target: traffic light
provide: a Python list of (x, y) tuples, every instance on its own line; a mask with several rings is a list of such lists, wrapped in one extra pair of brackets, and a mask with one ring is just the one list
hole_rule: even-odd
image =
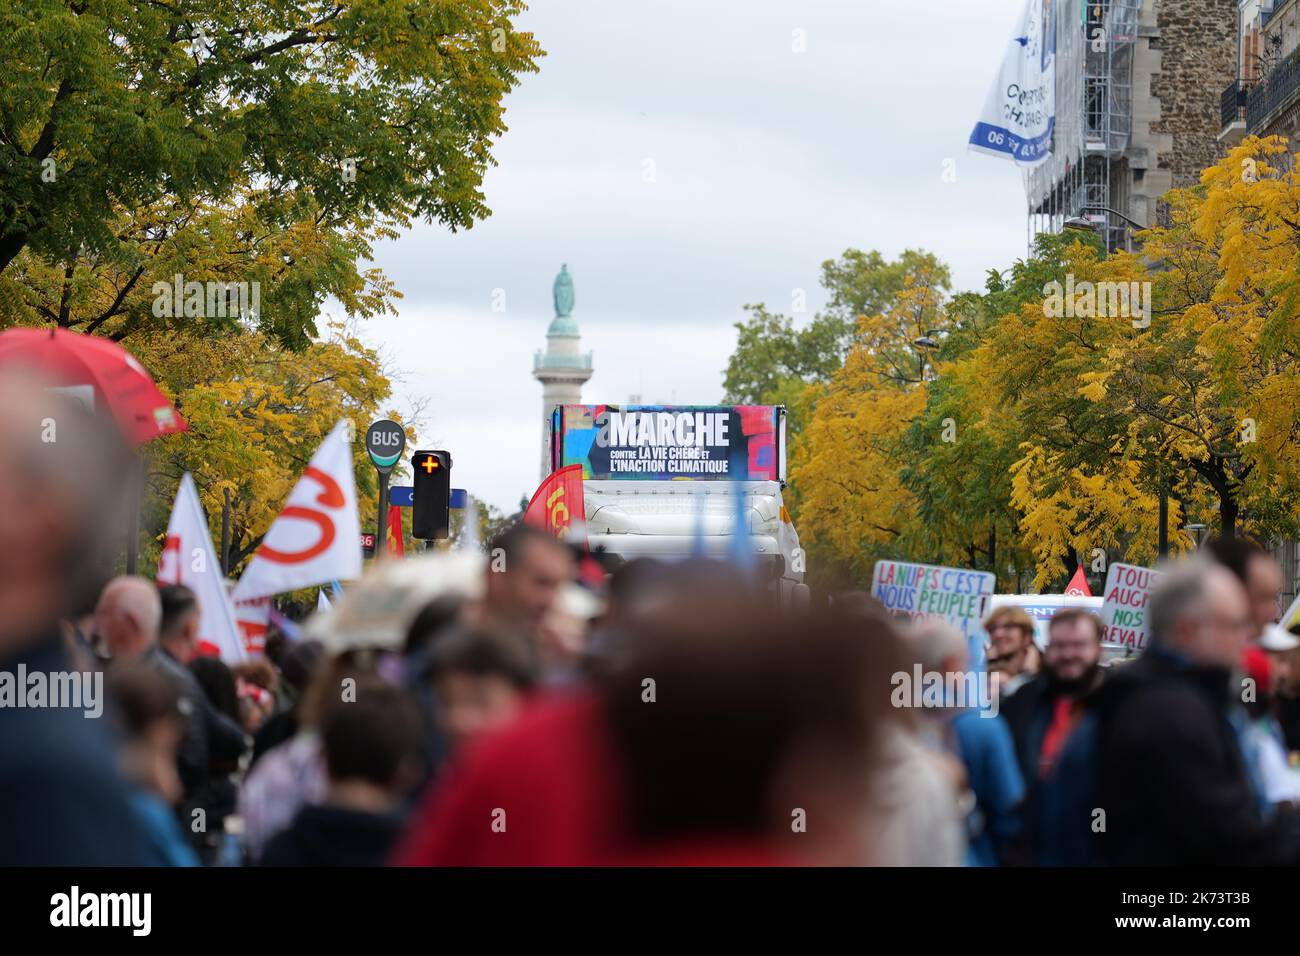
[(450, 521), (449, 516), (451, 483), (450, 474), (452, 462), (450, 453), (444, 450), (416, 450), (411, 459), (413, 473), (412, 538), (427, 540), (449, 538)]

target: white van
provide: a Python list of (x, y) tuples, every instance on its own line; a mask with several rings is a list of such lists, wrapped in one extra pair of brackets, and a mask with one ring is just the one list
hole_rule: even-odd
[[(987, 606), (988, 614), (998, 607), (1009, 606), (1020, 607), (1027, 611), (1035, 623), (1035, 642), (1041, 651), (1046, 646), (1048, 634), (1048, 622), (1057, 611), (1069, 607), (1083, 607), (1100, 616), (1103, 603), (1103, 597), (1058, 594), (1009, 595), (998, 594), (990, 597)], [(1103, 643), (1102, 654), (1103, 663), (1129, 656), (1129, 649), (1119, 644)], [(985, 633), (984, 640), (986, 649), (988, 641)]]

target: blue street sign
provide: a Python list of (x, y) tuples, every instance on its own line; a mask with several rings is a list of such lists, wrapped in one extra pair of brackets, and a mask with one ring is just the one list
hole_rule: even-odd
[[(389, 488), (389, 501), (391, 505), (402, 507), (412, 507), (414, 489), (410, 486), (394, 486)], [(466, 508), (467, 491), (463, 489), (451, 488), (449, 499), (449, 508), (454, 509), (462, 509)]]

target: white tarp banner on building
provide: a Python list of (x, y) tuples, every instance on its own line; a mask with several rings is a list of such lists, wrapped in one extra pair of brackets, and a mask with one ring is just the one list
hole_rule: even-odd
[(1028, 0), (1002, 65), (969, 142), (971, 149), (1012, 160), (1022, 166), (1035, 166), (1050, 156), (1055, 117), (1056, 0)]

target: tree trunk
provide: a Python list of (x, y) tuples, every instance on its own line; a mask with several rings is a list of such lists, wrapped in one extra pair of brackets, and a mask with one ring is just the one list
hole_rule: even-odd
[(1220, 536), (1225, 539), (1233, 539), (1236, 535), (1236, 528), (1239, 515), (1239, 505), (1234, 495), (1230, 492), (1225, 491), (1220, 494), (1219, 514), (1220, 518)]
[(996, 549), (997, 545), (996, 534), (996, 522), (991, 522), (988, 539), (989, 570), (994, 574), (996, 579), (998, 569), (997, 566)]
[(1062, 561), (1065, 569), (1065, 582), (1061, 587), (1059, 593), (1063, 593), (1068, 585), (1078, 567), (1079, 561), (1075, 551), (1072, 549), (1063, 554)]

